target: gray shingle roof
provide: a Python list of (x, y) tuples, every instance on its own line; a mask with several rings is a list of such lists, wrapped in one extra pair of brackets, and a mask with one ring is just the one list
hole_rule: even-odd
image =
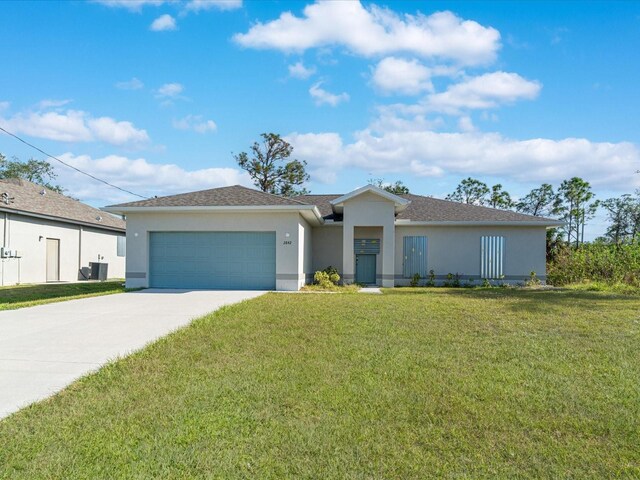
[[(411, 194), (398, 195), (412, 202), (395, 218), (421, 222), (443, 222), (454, 221), (465, 222), (502, 221), (509, 222), (516, 221), (539, 222), (544, 225), (551, 219), (522, 214), (516, 212), (466, 204), (423, 196)], [(316, 205), (325, 219), (335, 219), (330, 202), (343, 194), (334, 194), (332, 195), (307, 195), (295, 197), (299, 200)]]
[[(245, 206), (316, 205), (324, 219), (338, 221), (342, 220), (342, 216), (334, 214), (330, 202), (344, 194), (301, 195), (294, 198), (288, 198), (270, 194), (242, 186), (237, 186), (224, 187), (121, 204), (111, 207), (170, 207), (211, 206)], [(397, 215), (398, 219), (422, 222), (503, 222), (519, 221), (548, 223), (549, 219), (522, 214), (510, 211), (471, 205), (412, 194), (399, 195), (410, 201), (406, 209)]]
[(8, 205), (0, 199), (0, 209), (19, 213), (40, 215), (74, 223), (86, 224), (101, 228), (124, 231), (126, 223), (121, 219), (73, 199), (26, 180), (16, 179), (0, 179), (0, 194), (6, 193), (8, 197), (12, 199)]
[(264, 206), (271, 205), (275, 206), (282, 205), (306, 205), (306, 203), (300, 201), (263, 192), (238, 185), (225, 187), (161, 197), (115, 205), (111, 207), (163, 207), (196, 206)]

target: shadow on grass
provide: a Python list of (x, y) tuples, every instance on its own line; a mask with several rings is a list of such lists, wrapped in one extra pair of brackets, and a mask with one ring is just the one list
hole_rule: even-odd
[(0, 305), (9, 305), (19, 303), (60, 298), (114, 291), (124, 291), (123, 281), (107, 281), (105, 282), (69, 283), (22, 285), (11, 287), (5, 287), (0, 289)]
[(515, 311), (549, 311), (550, 308), (557, 307), (561, 308), (569, 305), (592, 304), (605, 302), (635, 302), (640, 303), (640, 296), (626, 295), (607, 292), (599, 292), (562, 289), (556, 290), (534, 289), (502, 288), (458, 288), (430, 287), (404, 288), (398, 288), (385, 290), (385, 294), (411, 296), (430, 295), (460, 297), (471, 299), (498, 300), (510, 299), (515, 300), (509, 307)]

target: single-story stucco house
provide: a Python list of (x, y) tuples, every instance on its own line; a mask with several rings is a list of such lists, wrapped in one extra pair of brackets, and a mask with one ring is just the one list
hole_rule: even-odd
[(0, 285), (83, 280), (90, 276), (90, 263), (106, 263), (108, 278), (123, 278), (125, 271), (125, 222), (121, 219), (37, 184), (21, 179), (0, 179), (0, 226), (2, 233), (2, 245), (0, 249)]
[(390, 287), (409, 284), (415, 274), (425, 277), (433, 270), (436, 282), (445, 280), (448, 274), (457, 274), (463, 279), (479, 282), (484, 278), (518, 283), (528, 279), (532, 270), (544, 282), (546, 262), (546, 228), (562, 225), (558, 221), (501, 210), (464, 204), (411, 194), (396, 195), (370, 185), (342, 195), (309, 195), (287, 198), (240, 186), (232, 186), (139, 201), (106, 207), (106, 211), (127, 215), (127, 235), (126, 284), (130, 287), (296, 290), (312, 280), (314, 272), (330, 266), (337, 267), (344, 281)]

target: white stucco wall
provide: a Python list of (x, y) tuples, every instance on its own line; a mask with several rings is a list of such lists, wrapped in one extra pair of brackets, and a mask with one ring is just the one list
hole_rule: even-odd
[(478, 281), (480, 277), (480, 257), (481, 253), (480, 238), (486, 235), (505, 236), (504, 269), (505, 280), (513, 282), (522, 281), (529, 277), (530, 271), (535, 271), (539, 278), (544, 279), (546, 275), (546, 227), (438, 227), (396, 226), (396, 260), (395, 265), (396, 281), (398, 285), (409, 284), (409, 279), (403, 279), (403, 236), (426, 236), (428, 244), (427, 249), (427, 271), (433, 270), (438, 278), (444, 278), (448, 273), (459, 274), (466, 278), (470, 276)]
[(126, 282), (128, 287), (148, 287), (149, 268), (149, 233), (163, 231), (259, 231), (276, 233), (276, 290), (297, 290), (305, 283), (304, 260), (304, 249), (306, 221), (302, 220), (298, 212), (239, 212), (204, 212), (200, 213), (186, 212), (158, 212), (128, 213), (127, 218), (127, 247)]
[[(0, 234), (5, 247), (19, 252), (20, 258), (0, 258), (0, 284), (5, 285), (46, 282), (46, 239), (51, 238), (60, 240), (60, 281), (79, 281), (79, 268), (89, 266), (89, 262), (97, 261), (97, 253), (105, 257), (102, 261), (109, 264), (109, 278), (124, 278), (125, 259), (116, 255), (118, 233), (99, 230), (81, 226), (9, 213), (5, 228), (5, 214), (0, 212)], [(82, 235), (82, 255), (80, 251), (80, 235)], [(6, 230), (6, 240), (4, 236)]]
[(104, 262), (108, 263), (108, 278), (125, 278), (125, 257), (117, 257), (117, 236), (124, 235), (97, 230), (89, 227), (84, 227), (82, 231), (82, 245), (81, 266), (88, 267), (90, 262)]

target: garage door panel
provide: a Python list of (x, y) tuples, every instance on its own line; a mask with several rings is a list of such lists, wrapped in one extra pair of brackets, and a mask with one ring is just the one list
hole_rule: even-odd
[(242, 289), (275, 289), (275, 232), (152, 232), (150, 236), (150, 286), (162, 288)]

